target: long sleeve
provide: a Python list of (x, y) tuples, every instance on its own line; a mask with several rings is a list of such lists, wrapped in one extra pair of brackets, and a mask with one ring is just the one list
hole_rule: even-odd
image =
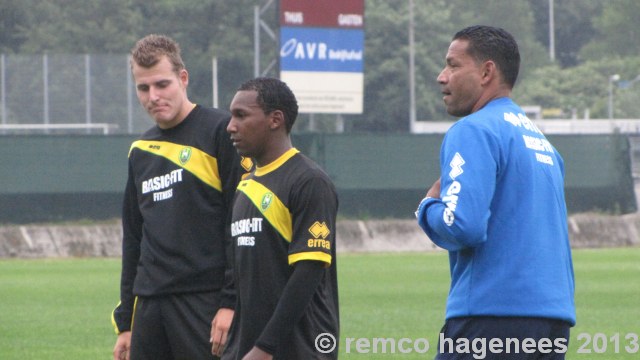
[(281, 296), (274, 313), (261, 335), (256, 342), (256, 346), (270, 354), (274, 354), (277, 348), (282, 344), (283, 340), (288, 338), (293, 329), (292, 324), (296, 324), (300, 320), (309, 304), (325, 272), (325, 264), (319, 261), (301, 261), (296, 264), (292, 275), (288, 281)]
[(241, 165), (242, 158), (238, 154), (231, 141), (229, 136), (226, 132), (226, 126), (229, 121), (225, 121), (223, 126), (219, 128), (217, 135), (216, 142), (218, 146), (219, 173), (221, 178), (222, 184), (225, 220), (225, 268), (224, 284), (222, 290), (221, 307), (233, 309), (235, 307), (236, 293), (233, 269), (234, 267), (234, 246), (231, 235), (230, 227), (233, 202), (237, 186), (242, 176), (245, 172)]
[(122, 216), (123, 238), (120, 301), (118, 305), (114, 310), (112, 316), (112, 320), (116, 333), (130, 330), (131, 323), (135, 298), (133, 294), (133, 286), (136, 275), (138, 262), (140, 257), (140, 244), (142, 236), (142, 216), (139, 210), (137, 198), (137, 193), (133, 179), (133, 175), (131, 165), (129, 165), (129, 174), (124, 196)]
[(427, 198), (422, 201), (417, 212), (418, 222), (425, 232), (436, 245), (451, 251), (456, 251), (468, 247), (474, 247), (486, 241), (491, 202), (493, 201), (500, 158), (500, 149), (491, 131), (473, 122), (458, 123), (451, 128), (444, 140), (440, 156), (441, 162), (441, 189), (440, 198)]

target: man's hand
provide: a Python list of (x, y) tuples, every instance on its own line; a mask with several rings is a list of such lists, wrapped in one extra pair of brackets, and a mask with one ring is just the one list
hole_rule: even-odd
[(234, 314), (234, 310), (226, 308), (220, 308), (212, 321), (211, 334), (210, 341), (212, 345), (212, 354), (220, 357), (223, 351), (227, 340), (228, 334), (233, 318)]
[(272, 360), (273, 356), (270, 354), (254, 346), (251, 351), (244, 356), (242, 360)]
[(126, 331), (119, 334), (115, 345), (113, 351), (113, 360), (129, 360), (130, 358), (131, 331)]
[(426, 196), (432, 198), (440, 198), (441, 184), (440, 178), (438, 178), (438, 179), (431, 187), (427, 192)]

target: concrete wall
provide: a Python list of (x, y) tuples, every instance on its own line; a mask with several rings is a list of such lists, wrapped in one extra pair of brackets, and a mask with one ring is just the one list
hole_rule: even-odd
[[(41, 225), (0, 227), (0, 258), (86, 257), (121, 257), (121, 229), (119, 223), (114, 222), (109, 224), (91, 225)], [(337, 252), (395, 252), (440, 251), (423, 233), (414, 220), (392, 220), (358, 221), (339, 221), (337, 232)], [(570, 239), (573, 248), (587, 248), (640, 246), (640, 214), (613, 216), (590, 214), (577, 214), (569, 218)]]

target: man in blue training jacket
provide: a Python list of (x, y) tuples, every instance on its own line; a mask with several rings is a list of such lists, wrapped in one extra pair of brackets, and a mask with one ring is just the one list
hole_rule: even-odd
[(446, 56), (446, 65), (437, 78), (442, 90), (444, 103), (449, 114), (462, 118), (449, 129), (443, 141), (440, 154), (441, 177), (430, 188), (416, 211), (417, 222), (434, 243), (449, 251), (451, 284), (446, 310), (446, 321), (439, 338), (437, 359), (469, 359), (480, 346), (458, 346), (465, 343), (486, 344), (483, 350), (489, 359), (564, 359), (568, 346), (570, 329), (576, 322), (574, 299), (574, 277), (567, 225), (567, 214), (564, 190), (564, 165), (562, 157), (524, 112), (510, 97), (519, 71), (520, 57), (517, 43), (511, 35), (503, 29), (486, 26), (472, 26), (459, 31), (453, 38)]

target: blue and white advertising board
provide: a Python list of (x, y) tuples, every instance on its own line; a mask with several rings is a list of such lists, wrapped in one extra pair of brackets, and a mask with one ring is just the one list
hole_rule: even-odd
[(280, 51), (280, 77), (295, 93), (299, 103), (299, 113), (305, 113), (359, 114), (363, 112), (364, 58), (363, 0), (351, 1), (342, 0), (290, 1), (282, 0), (281, 6)]

